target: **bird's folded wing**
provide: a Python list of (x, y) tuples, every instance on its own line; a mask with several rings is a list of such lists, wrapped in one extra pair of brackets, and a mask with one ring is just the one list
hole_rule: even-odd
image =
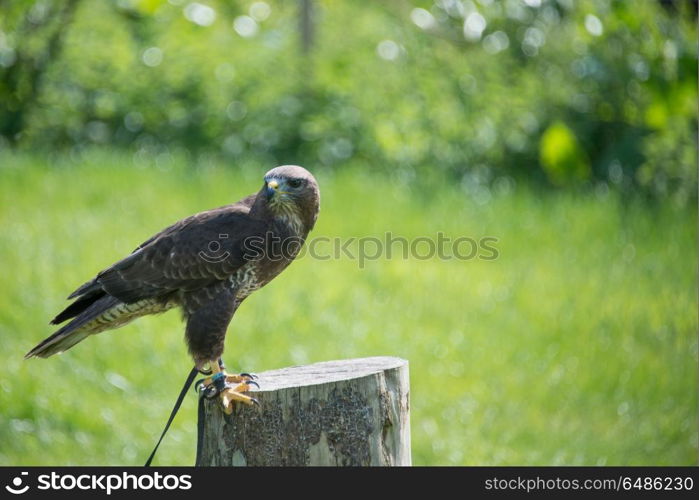
[(222, 208), (195, 215), (170, 226), (146, 242), (133, 253), (97, 275), (93, 281), (76, 290), (73, 296), (82, 295), (98, 288), (128, 304), (146, 298), (165, 295), (178, 290), (191, 291), (228, 278), (247, 262), (250, 256), (246, 251), (246, 241), (256, 238), (264, 238), (267, 223), (252, 218), (245, 212)]

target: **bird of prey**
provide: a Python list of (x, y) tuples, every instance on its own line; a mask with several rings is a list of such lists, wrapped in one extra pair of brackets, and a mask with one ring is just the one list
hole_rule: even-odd
[(320, 197), (317, 181), (305, 168), (287, 165), (274, 168), (266, 173), (261, 190), (233, 204), (202, 212), (178, 221), (147, 240), (132, 253), (99, 273), (72, 293), (67, 299), (76, 299), (52, 320), (52, 325), (70, 321), (27, 353), (25, 358), (38, 357), (44, 358), (65, 351), (89, 336), (122, 326), (141, 316), (160, 313), (175, 307), (181, 308), (186, 323), (185, 336), (189, 351), (199, 372), (213, 375), (204, 381), (210, 387), (216, 385), (224, 410), (230, 414), (235, 400), (249, 404), (255, 401), (244, 393), (252, 382), (251, 376), (227, 374), (221, 360), (227, 328), (237, 308), (251, 293), (267, 284), (293, 261), (318, 217)]

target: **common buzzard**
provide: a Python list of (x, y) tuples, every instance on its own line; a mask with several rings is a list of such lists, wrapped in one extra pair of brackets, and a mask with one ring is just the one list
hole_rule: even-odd
[(221, 360), (227, 327), (239, 305), (254, 291), (265, 285), (287, 267), (296, 256), (318, 216), (320, 196), (317, 181), (307, 170), (298, 166), (280, 166), (266, 173), (262, 190), (233, 204), (202, 212), (178, 221), (144, 242), (130, 255), (97, 274), (95, 278), (81, 286), (67, 298), (75, 300), (52, 320), (52, 325), (70, 321), (27, 353), (25, 358), (50, 356), (65, 351), (89, 336), (122, 326), (139, 317), (180, 307), (186, 321), (185, 336), (189, 351), (199, 371), (214, 374), (207, 381), (211, 386), (216, 382), (224, 409), (230, 413), (233, 401), (252, 403), (253, 399), (244, 394), (251, 382), (249, 374), (227, 375)]

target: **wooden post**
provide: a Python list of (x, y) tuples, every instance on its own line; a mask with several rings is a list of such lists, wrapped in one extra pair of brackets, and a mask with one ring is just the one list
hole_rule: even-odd
[(202, 448), (196, 466), (228, 466), (232, 465), (273, 466), (285, 465), (292, 466), (336, 465), (365, 466), (411, 465), (409, 410), (409, 386), (408, 361), (391, 357), (373, 357), (369, 358), (324, 362), (258, 373), (260, 388), (252, 394), (261, 402), (259, 407), (238, 404), (232, 415), (224, 415), (218, 399), (205, 401), (204, 408)]

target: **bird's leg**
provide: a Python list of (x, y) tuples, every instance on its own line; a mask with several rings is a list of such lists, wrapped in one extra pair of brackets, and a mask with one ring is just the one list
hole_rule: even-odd
[(236, 401), (242, 402), (249, 405), (258, 404), (257, 400), (242, 393), (249, 390), (251, 385), (259, 386), (253, 379), (253, 375), (245, 373), (239, 374), (227, 374), (221, 359), (211, 361), (211, 375), (202, 380), (203, 391), (206, 396), (211, 398), (219, 395), (225, 413), (231, 414), (233, 410), (233, 406)]

